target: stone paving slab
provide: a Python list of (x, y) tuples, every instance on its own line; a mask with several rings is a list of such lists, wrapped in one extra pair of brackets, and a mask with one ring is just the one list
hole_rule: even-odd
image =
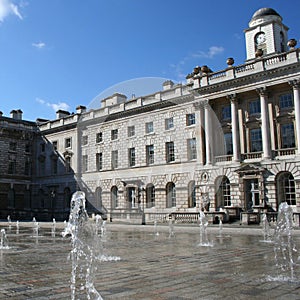
[[(295, 282), (286, 282), (273, 279), (279, 274), (274, 262), (274, 244), (262, 242), (262, 233), (260, 227), (241, 227), (237, 226), (225, 227), (220, 238), (217, 226), (208, 228), (209, 240), (213, 245), (212, 247), (199, 247), (199, 226), (175, 226), (175, 237), (169, 237), (169, 226), (157, 226), (159, 235), (155, 234), (153, 226), (129, 225), (108, 223), (106, 240), (104, 244), (104, 254), (121, 257), (121, 261), (105, 262), (98, 262), (94, 285), (105, 300), (116, 299), (145, 300), (149, 299), (164, 300), (202, 299), (206, 300), (223, 299), (300, 299), (300, 259), (295, 267)], [(1, 222), (0, 229), (5, 228), (11, 249), (5, 250), (0, 250), (0, 299), (12, 299), (16, 300), (31, 299), (41, 300), (48, 299), (70, 299), (71, 262), (68, 258), (71, 249), (70, 238), (63, 238), (60, 234), (65, 224), (58, 222), (55, 236), (51, 236), (52, 223), (40, 223), (41, 228), (38, 237), (34, 236), (31, 222), (21, 223), (18, 234), (14, 223), (9, 227), (7, 222)], [(298, 249), (300, 249), (300, 230), (295, 230), (293, 237)]]

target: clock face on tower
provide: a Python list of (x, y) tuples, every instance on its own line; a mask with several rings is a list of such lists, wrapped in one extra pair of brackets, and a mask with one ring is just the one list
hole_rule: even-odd
[(255, 41), (257, 45), (264, 43), (266, 39), (265, 36), (266, 35), (262, 32), (261, 32), (257, 34), (255, 38)]

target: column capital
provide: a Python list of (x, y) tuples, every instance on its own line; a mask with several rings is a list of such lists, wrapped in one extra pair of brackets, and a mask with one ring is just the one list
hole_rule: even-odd
[(297, 79), (289, 81), (289, 85), (292, 86), (293, 89), (299, 89), (300, 87), (300, 79)]
[(209, 108), (210, 107), (209, 100), (210, 99), (205, 99), (202, 101), (204, 108)]
[(199, 110), (203, 109), (204, 105), (203, 102), (199, 101), (198, 102), (194, 102), (193, 105), (195, 109), (195, 110)]
[(209, 107), (210, 106), (209, 103), (209, 99), (204, 99), (200, 101), (198, 101), (193, 103), (194, 108), (197, 110), (198, 110)]
[(235, 93), (231, 93), (233, 94), (227, 94), (226, 98), (232, 103), (237, 103), (238, 101), (237, 94)]
[(260, 96), (267, 96), (268, 94), (268, 92), (266, 86), (262, 86), (264, 87), (257, 88), (256, 91)]

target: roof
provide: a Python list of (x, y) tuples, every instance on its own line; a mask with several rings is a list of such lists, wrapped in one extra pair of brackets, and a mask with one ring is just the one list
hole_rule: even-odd
[(266, 16), (277, 16), (281, 18), (282, 20), (282, 18), (274, 9), (270, 8), (262, 8), (258, 10), (253, 14), (252, 19), (252, 20), (255, 19), (260, 18)]

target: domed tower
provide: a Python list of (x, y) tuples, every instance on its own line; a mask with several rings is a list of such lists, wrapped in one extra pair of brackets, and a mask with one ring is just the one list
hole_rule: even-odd
[(274, 9), (270, 8), (261, 8), (254, 13), (249, 23), (249, 28), (244, 30), (245, 34), (246, 44), (247, 60), (255, 59), (258, 56), (264, 56), (268, 55), (287, 51), (287, 32), (289, 28), (282, 23), (282, 18)]

